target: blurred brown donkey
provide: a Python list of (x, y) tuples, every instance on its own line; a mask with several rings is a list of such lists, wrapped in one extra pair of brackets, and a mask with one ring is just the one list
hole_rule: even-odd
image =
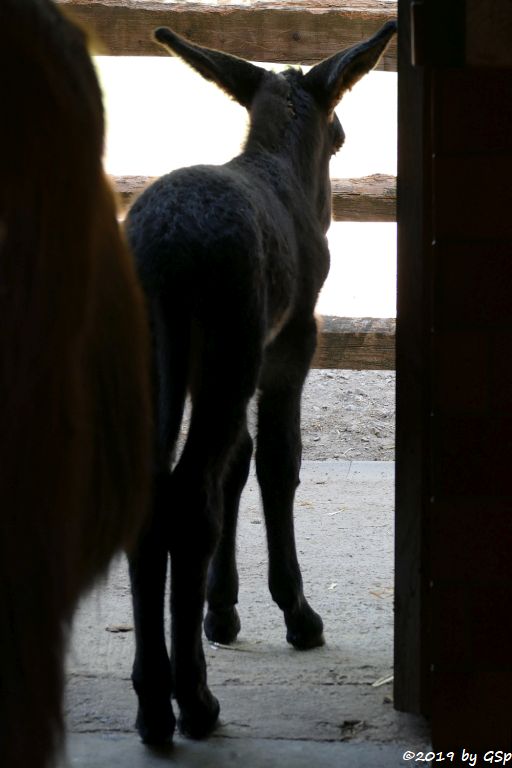
[(62, 732), (61, 704), (66, 633), (78, 597), (106, 567), (115, 552), (130, 545), (137, 533), (147, 504), (150, 445), (150, 398), (148, 376), (148, 343), (144, 305), (129, 254), (117, 223), (114, 199), (102, 170), (103, 112), (99, 87), (87, 49), (85, 36), (47, 0), (1, 0), (0, 101), (3, 110), (0, 125), (0, 760), (7, 768), (45, 768), (52, 763)]

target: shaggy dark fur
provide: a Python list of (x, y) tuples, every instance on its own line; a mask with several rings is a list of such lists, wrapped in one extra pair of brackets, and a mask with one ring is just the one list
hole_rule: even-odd
[(150, 474), (150, 419), (149, 346), (143, 295), (116, 219), (115, 201), (102, 171), (103, 113), (98, 83), (87, 51), (84, 35), (47, 0), (1, 0), (0, 105), (0, 518), (0, 763), (7, 768), (42, 768), (50, 765), (62, 735), (61, 701), (66, 634), (78, 596), (107, 565), (115, 552), (133, 543), (145, 513)]
[[(331, 219), (329, 158), (343, 143), (344, 133), (333, 109), (345, 92), (376, 63), (396, 28), (391, 22), (371, 39), (318, 64), (307, 74), (291, 69), (280, 75), (231, 56), (192, 45), (165, 27), (156, 31), (155, 37), (249, 110), (250, 126), (243, 153), (222, 167), (199, 166), (178, 170), (158, 180), (135, 202), (128, 216), (127, 230), (148, 299), (153, 329), (158, 426), (153, 517), (130, 564), (137, 644), (132, 680), (139, 699), (137, 726), (143, 741), (156, 744), (171, 739), (175, 724), (170, 695), (180, 705), (180, 730), (193, 737), (205, 736), (218, 720), (219, 704), (207, 687), (201, 632), (205, 594), (209, 603), (204, 628), (209, 639), (229, 644), (241, 627), (236, 609), (238, 580), (235, 558), (235, 535), (239, 498), (247, 478), (253, 445), (246, 426), (246, 409), (251, 396), (259, 389), (256, 465), (268, 535), (270, 591), (285, 617), (288, 642), (303, 650), (323, 643), (323, 622), (305, 600), (294, 541), (293, 504), (301, 460), (300, 413), (301, 391), (316, 345), (315, 302), (330, 265), (325, 235)], [(192, 399), (191, 423), (184, 450), (171, 474), (170, 466), (188, 390)], [(169, 552), (171, 567), (172, 642), (169, 658), (163, 624), (164, 592)]]

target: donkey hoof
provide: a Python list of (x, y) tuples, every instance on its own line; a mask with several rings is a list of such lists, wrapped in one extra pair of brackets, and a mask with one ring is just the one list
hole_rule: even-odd
[(232, 607), (224, 611), (218, 611), (208, 610), (204, 622), (204, 628), (206, 636), (210, 641), (226, 645), (230, 644), (236, 639), (241, 627), (239, 616), (236, 608)]
[(214, 728), (217, 722), (220, 710), (219, 702), (211, 693), (208, 688), (204, 688), (200, 697), (194, 703), (180, 704), (181, 713), (178, 722), (178, 726), (181, 733), (185, 736), (192, 739), (200, 739), (204, 738), (210, 734)]
[(143, 743), (149, 746), (159, 747), (169, 745), (172, 741), (176, 723), (170, 702), (166, 702), (158, 706), (142, 706), (139, 704), (135, 727)]
[(286, 640), (298, 650), (308, 650), (317, 647), (322, 646), (325, 642), (323, 634), (323, 623), (321, 617), (306, 603), (299, 610), (291, 611), (285, 614), (285, 620), (287, 628), (287, 633)]

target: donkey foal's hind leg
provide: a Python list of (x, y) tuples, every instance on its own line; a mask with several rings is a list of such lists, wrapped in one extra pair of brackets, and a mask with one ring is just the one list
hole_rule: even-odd
[(172, 476), (173, 486), (173, 528), (171, 536), (171, 595), (172, 641), (171, 661), (175, 695), (181, 711), (179, 725), (182, 732), (194, 738), (206, 736), (215, 725), (219, 710), (218, 703), (209, 690), (206, 680), (206, 667), (202, 643), (202, 625), (208, 566), (221, 535), (224, 483), (230, 461), (246, 430), (245, 424), (247, 403), (252, 393), (240, 385), (238, 367), (245, 361), (235, 360), (232, 352), (212, 343), (210, 353), (205, 355), (200, 388), (192, 394), (193, 403), (191, 422), (184, 451)]
[(238, 600), (238, 575), (236, 563), (236, 534), (238, 511), (241, 494), (247, 480), (252, 453), (252, 440), (245, 426), (243, 432), (230, 463), (224, 483), (223, 494), (223, 515), (221, 536), (209, 567), (207, 589), (208, 610), (204, 623), (205, 633), (209, 640), (223, 644), (229, 644), (235, 640), (240, 629), (240, 620), (235, 606)]
[(201, 738), (207, 736), (215, 726), (219, 712), (219, 704), (208, 688), (205, 662), (201, 634), (207, 569), (209, 560), (218, 535), (217, 512), (217, 502), (209, 487), (208, 475), (193, 471), (194, 467), (183, 456), (173, 474), (173, 522), (171, 536), (171, 664), (174, 693), (180, 709), (179, 726), (182, 733), (192, 738)]
[(132, 680), (138, 699), (136, 726), (143, 743), (158, 745), (171, 740), (175, 727), (175, 720), (171, 703), (171, 668), (166, 646), (164, 627), (164, 598), (169, 550), (166, 519), (168, 514), (170, 476), (163, 474), (156, 478), (154, 485), (153, 511), (151, 521), (141, 535), (136, 549), (129, 558), (129, 564), (136, 638), (136, 653), (133, 667)]

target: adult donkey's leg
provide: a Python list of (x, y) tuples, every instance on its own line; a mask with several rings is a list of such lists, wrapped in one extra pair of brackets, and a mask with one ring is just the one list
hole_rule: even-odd
[(261, 392), (258, 407), (258, 433), (256, 457), (257, 475), (261, 490), (267, 533), (269, 556), (269, 586), (273, 598), (283, 611), (287, 629), (287, 640), (298, 649), (307, 649), (323, 644), (323, 626), (321, 618), (312, 609), (304, 597), (302, 578), (296, 552), (293, 516), (295, 490), (298, 484), (301, 461), (300, 406), (303, 385), (316, 344), (316, 323), (311, 319), (286, 328), (267, 350), (260, 386)]

